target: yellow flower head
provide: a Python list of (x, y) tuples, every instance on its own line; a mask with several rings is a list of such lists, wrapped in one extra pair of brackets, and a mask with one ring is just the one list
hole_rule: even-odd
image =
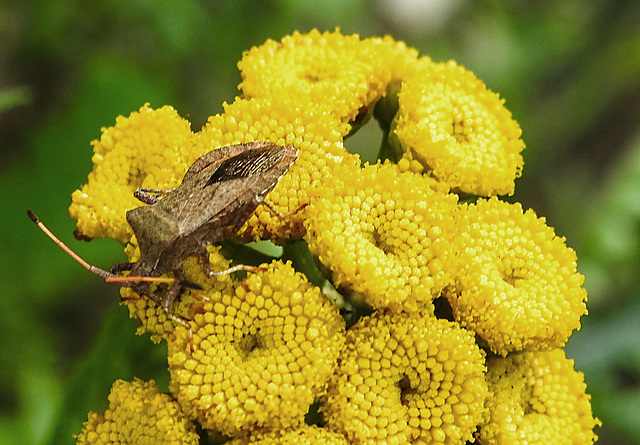
[(520, 204), (511, 204), (492, 198), (461, 207), (458, 217), (458, 231), (454, 239), (459, 253), (460, 271), (455, 281), (455, 290), (448, 296), (455, 320), (465, 327), (474, 331), (485, 340), (494, 352), (504, 355), (511, 351), (552, 349), (563, 346), (573, 330), (580, 328), (580, 317), (586, 313), (586, 292), (582, 287), (584, 277), (576, 271), (576, 256), (574, 251), (566, 246), (565, 239), (556, 236), (553, 229), (545, 224), (544, 218), (538, 218), (532, 210), (524, 212)]
[(75, 436), (77, 444), (98, 444), (173, 445), (199, 444), (199, 437), (195, 430), (195, 426), (184, 414), (180, 406), (171, 396), (162, 393), (153, 380), (146, 382), (136, 378), (133, 382), (118, 380), (113, 384), (109, 397), (109, 407), (103, 415), (91, 411), (81, 433)]
[(215, 429), (229, 435), (246, 434), (253, 428), (270, 430), (302, 426), (309, 407), (324, 391), (344, 342), (344, 322), (335, 308), (320, 292), (318, 288), (308, 283), (303, 275), (294, 272), (290, 265), (274, 261), (265, 272), (253, 273), (235, 287), (234, 292), (210, 292), (201, 313), (196, 314), (192, 322), (194, 352), (190, 354), (185, 345), (186, 328), (177, 327), (184, 337), (169, 342), (168, 361), (171, 375), (170, 390), (183, 408), (206, 428)]
[(566, 358), (563, 349), (544, 352), (528, 352), (510, 355), (505, 358), (496, 358), (489, 360), (487, 378), (492, 395), (487, 401), (488, 412), (487, 419), (479, 429), (479, 439), (483, 445), (502, 444), (537, 443), (554, 444), (567, 443), (584, 445), (593, 443), (598, 439), (593, 431), (594, 427), (602, 423), (592, 415), (589, 395), (585, 393), (586, 387), (582, 373), (574, 371), (574, 361)]
[(269, 39), (262, 45), (245, 52), (238, 66), (241, 71), (243, 80), (239, 87), (246, 98), (274, 97), (285, 96), (297, 97), (301, 103), (308, 107), (322, 107), (344, 122), (353, 121), (361, 111), (369, 108), (382, 96), (390, 79), (390, 69), (377, 49), (380, 45), (368, 40), (361, 41), (358, 35), (344, 36), (337, 31), (321, 33), (315, 29), (306, 34), (295, 32), (290, 36), (284, 37), (280, 43)]
[(484, 196), (510, 194), (514, 192), (514, 180), (520, 176), (523, 163), (520, 153), (524, 147), (519, 126), (512, 118), (510, 113), (503, 105), (503, 101), (470, 72), (452, 62), (436, 64), (427, 59), (422, 59), (423, 70), (417, 71), (416, 75), (405, 80), (399, 95), (399, 109), (395, 129), (401, 148), (407, 158), (417, 160), (437, 178), (448, 183), (454, 189), (466, 193)]
[(475, 345), (473, 334), (448, 321), (417, 313), (392, 315), (376, 313), (362, 319), (347, 332), (347, 345), (339, 361), (338, 369), (330, 381), (327, 393), (320, 408), (329, 428), (344, 433), (352, 443), (367, 444), (457, 444), (472, 439), (472, 434), (482, 419), (484, 409), (483, 405), (488, 393), (485, 377), (484, 353)]
[(226, 445), (348, 445), (346, 438), (342, 435), (332, 431), (312, 425), (313, 426), (305, 426), (297, 429), (280, 431), (266, 434), (262, 433), (253, 434), (249, 437), (245, 438), (238, 438), (226, 443)]
[(457, 196), (447, 193), (443, 185), (429, 177), (407, 172), (402, 173), (392, 164), (379, 164), (358, 168), (353, 168), (336, 171), (331, 185), (317, 191), (318, 197), (307, 210), (307, 238), (309, 248), (332, 273), (334, 283), (362, 295), (363, 299), (375, 308), (390, 307), (396, 309), (403, 307), (416, 308), (416, 303), (429, 302), (450, 282), (450, 271), (443, 257), (450, 248), (444, 233), (453, 231), (454, 221), (452, 216), (456, 206)]

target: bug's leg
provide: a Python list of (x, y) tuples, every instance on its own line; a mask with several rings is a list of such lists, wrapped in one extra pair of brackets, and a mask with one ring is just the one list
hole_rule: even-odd
[(128, 262), (124, 262), (122, 263), (116, 263), (112, 265), (110, 269), (111, 273), (118, 274), (116, 273), (133, 270), (134, 265), (137, 263)]
[[(184, 274), (181, 268), (178, 272), (179, 276), (175, 278), (171, 278), (146, 276), (122, 277), (124, 280), (129, 279), (135, 282), (159, 282), (171, 284), (170, 289), (164, 297), (160, 297), (151, 292), (146, 288), (139, 290), (135, 290), (138, 294), (147, 298), (154, 302), (163, 309), (167, 317), (188, 329), (190, 351), (194, 353), (192, 329), (187, 319), (175, 314), (171, 307), (184, 283), (183, 282)], [(196, 284), (191, 287), (199, 287)], [(130, 263), (122, 263), (126, 265)]]
[[(267, 268), (254, 266), (240, 264), (235, 266), (234, 266), (222, 271), (216, 272), (211, 270), (210, 265), (209, 266), (207, 274), (211, 277), (214, 276), (221, 276), (233, 273), (233, 272), (242, 271), (256, 272), (265, 270)], [(206, 267), (205, 270), (206, 272)]]
[(174, 313), (171, 307), (182, 287), (184, 279), (184, 272), (181, 267), (176, 271), (178, 276), (165, 296), (161, 300), (159, 303), (169, 318), (188, 329), (189, 341), (189, 345), (191, 353), (194, 353), (193, 340), (193, 335), (191, 326), (186, 319)]
[(259, 203), (265, 206), (275, 215), (281, 219), (285, 219), (298, 213), (308, 206), (308, 203), (303, 204), (296, 209), (292, 211), (283, 214), (269, 204), (266, 200), (263, 200)]
[(193, 339), (193, 335), (192, 328), (187, 319), (175, 314), (169, 307), (162, 306), (164, 310), (167, 317), (186, 328), (188, 330), (189, 346), (190, 352), (192, 353), (194, 352)]
[(234, 266), (222, 271), (216, 272), (211, 269), (211, 266), (208, 253), (204, 249), (204, 252), (199, 255), (202, 261), (203, 266), (203, 270), (206, 276), (210, 277), (217, 276), (221, 276), (233, 273), (242, 270), (250, 272), (254, 272), (263, 271), (267, 268), (247, 265), (241, 264)]
[(177, 297), (182, 287), (182, 283), (184, 278), (184, 272), (181, 266), (176, 272), (178, 276), (174, 280), (174, 281), (166, 294), (161, 301), (161, 305), (166, 311), (170, 310), (170, 307)]
[[(150, 292), (144, 294), (144, 296), (154, 302), (165, 311), (166, 316), (175, 322), (187, 328), (188, 332), (189, 342), (189, 347), (192, 354), (194, 352), (193, 339), (192, 329), (187, 319), (184, 318), (175, 314), (171, 309), (170, 303), (165, 306), (165, 301), (169, 301), (166, 297), (162, 298)], [(130, 297), (126, 300), (132, 300), (136, 299), (136, 297)], [(180, 283), (177, 281), (174, 283)], [(175, 287), (175, 284), (171, 287)], [(142, 296), (137, 298), (143, 298)], [(175, 296), (172, 298), (175, 299)]]
[(134, 296), (130, 296), (124, 297), (122, 296), (120, 297), (121, 301), (135, 301), (145, 297), (138, 295)]
[(153, 204), (157, 202), (159, 197), (167, 194), (176, 189), (165, 190), (148, 188), (139, 188), (134, 191), (134, 197), (135, 197), (142, 202), (148, 204)]

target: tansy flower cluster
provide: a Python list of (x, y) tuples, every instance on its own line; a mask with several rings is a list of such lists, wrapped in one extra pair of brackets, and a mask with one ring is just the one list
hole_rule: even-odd
[[(195, 430), (229, 444), (461, 444), (476, 440), (482, 443), (593, 443), (598, 421), (592, 414), (583, 379), (561, 349), (586, 312), (586, 296), (573, 252), (535, 212), (500, 200), (499, 195), (513, 194), (523, 166), (521, 131), (501, 99), (470, 72), (453, 62), (437, 63), (389, 37), (369, 38), (314, 30), (267, 42), (246, 52), (239, 63), (242, 93), (197, 131), (172, 107), (152, 108), (147, 104), (127, 117), (121, 117), (94, 142), (94, 168), (84, 186), (73, 194), (70, 215), (77, 220), (78, 238), (112, 237), (126, 244), (125, 252), (131, 262), (140, 260), (140, 250), (125, 213), (141, 204), (133, 195), (137, 187), (166, 190), (179, 186), (186, 171), (198, 157), (224, 146), (259, 141), (294, 146), (298, 158), (233, 237), (236, 243), (266, 239), (283, 246), (283, 255), (251, 269), (245, 276), (207, 274), (207, 270), (224, 271), (231, 265), (218, 246), (208, 246), (208, 258), (185, 257), (180, 270), (168, 273), (169, 282), (154, 282), (149, 290), (158, 296), (170, 291), (172, 278), (186, 280), (174, 302), (166, 308), (124, 286), (121, 300), (140, 324), (139, 332), (168, 343), (169, 394), (163, 394), (150, 382), (115, 383), (106, 414), (91, 413), (76, 441), (82, 443), (196, 442)], [(374, 117), (384, 131), (382, 162), (367, 166), (345, 149), (343, 141)]]

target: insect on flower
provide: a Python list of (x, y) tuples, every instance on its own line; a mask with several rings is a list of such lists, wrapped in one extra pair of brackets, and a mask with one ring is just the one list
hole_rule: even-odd
[[(32, 211), (28, 209), (28, 215), (50, 238), (84, 267), (107, 281), (123, 287), (130, 287), (139, 295), (147, 297), (161, 306), (169, 317), (184, 326), (190, 328), (186, 320), (172, 312), (171, 306), (182, 287), (200, 287), (184, 280), (184, 273), (181, 262), (188, 257), (194, 255), (202, 257), (205, 271), (210, 276), (222, 275), (239, 270), (255, 270), (249, 266), (239, 265), (220, 272), (211, 272), (206, 246), (232, 237), (253, 212), (297, 158), (297, 150), (293, 147), (264, 142), (251, 142), (216, 149), (198, 158), (187, 171), (179, 187), (169, 190), (138, 188), (133, 195), (146, 205), (127, 211), (126, 218), (138, 240), (141, 256), (137, 263), (115, 263), (109, 271), (88, 264), (54, 235), (38, 218)], [(153, 283), (164, 283), (170, 286), (164, 295), (157, 295), (150, 290)], [(160, 276), (173, 271), (176, 277), (172, 278)], [(128, 270), (131, 274), (124, 276), (117, 274)]]

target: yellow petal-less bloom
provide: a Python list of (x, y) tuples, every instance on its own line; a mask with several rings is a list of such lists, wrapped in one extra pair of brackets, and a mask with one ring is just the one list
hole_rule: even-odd
[(328, 390), (320, 408), (328, 428), (344, 433), (353, 444), (459, 444), (472, 439), (472, 434), (482, 419), (484, 401), (488, 394), (485, 378), (484, 354), (475, 344), (473, 334), (448, 321), (423, 314), (392, 314), (375, 313), (362, 319), (347, 331), (347, 345), (339, 360), (338, 368), (330, 381)]
[(451, 280), (449, 264), (443, 257), (450, 248), (445, 234), (454, 229), (453, 213), (456, 207), (457, 195), (446, 193), (446, 187), (431, 178), (409, 172), (400, 173), (396, 166), (387, 163), (336, 171), (332, 185), (317, 191), (318, 197), (307, 209), (307, 240), (310, 250), (332, 273), (334, 284), (360, 294), (364, 300), (375, 308), (414, 308), (421, 303), (429, 303)]
[(70, 216), (77, 221), (78, 231), (83, 237), (98, 238), (111, 237), (125, 244), (131, 236), (132, 232), (125, 218), (126, 211), (142, 205), (133, 195), (134, 190), (141, 186), (168, 189), (178, 186), (188, 167), (197, 157), (190, 156), (188, 148), (191, 144), (192, 134), (189, 123), (184, 119), (169, 105), (155, 110), (150, 108), (147, 103), (138, 112), (134, 112), (128, 117), (118, 116), (115, 126), (103, 128), (101, 138), (93, 142), (94, 155), (92, 159), (94, 166), (93, 170), (89, 175), (87, 184), (72, 194), (72, 203), (69, 209)]
[(514, 190), (514, 180), (520, 176), (523, 163), (521, 154), (524, 144), (520, 138), (521, 130), (497, 94), (490, 91), (474, 74), (453, 62), (436, 64), (427, 59), (421, 59), (422, 68), (416, 75), (405, 80), (399, 95), (399, 108), (395, 130), (403, 152), (408, 158), (417, 160), (437, 178), (446, 182), (454, 189), (466, 193), (484, 196), (512, 194)]
[(512, 354), (505, 358), (494, 358), (488, 361), (487, 379), (493, 395), (487, 400), (488, 412), (487, 419), (480, 428), (479, 438), (482, 445), (559, 444), (587, 445), (595, 442), (597, 438), (593, 431), (594, 427), (600, 424), (599, 420), (593, 417), (590, 404), (590, 396), (585, 393), (586, 387), (583, 374), (574, 370), (574, 361), (566, 358), (563, 349), (543, 352), (529, 352)]
[(348, 445), (346, 438), (342, 435), (332, 431), (312, 425), (303, 427), (298, 429), (282, 431), (266, 434), (254, 434), (247, 438), (240, 438), (227, 442), (226, 445)]
[(377, 51), (378, 45), (368, 40), (361, 41), (358, 35), (344, 36), (337, 31), (321, 33), (315, 29), (306, 34), (296, 32), (283, 38), (281, 42), (268, 40), (260, 46), (245, 52), (238, 66), (241, 71), (243, 80), (239, 87), (246, 98), (289, 96), (298, 98), (301, 104), (308, 107), (321, 107), (345, 122), (353, 121), (363, 109), (368, 109), (382, 96), (390, 79), (390, 70), (384, 59)]
[[(205, 302), (202, 313), (196, 314), (192, 322), (194, 352), (190, 354), (182, 337), (169, 342), (168, 362), (171, 375), (170, 390), (185, 411), (199, 420), (203, 427), (217, 430), (229, 435), (246, 435), (255, 427), (263, 430), (301, 427), (309, 407), (325, 390), (327, 380), (334, 370), (337, 357), (344, 344), (344, 322), (337, 310), (320, 292), (318, 288), (308, 283), (303, 275), (294, 272), (290, 265), (274, 261), (265, 272), (252, 273), (236, 287), (233, 293), (214, 292), (206, 295), (209, 301)], [(185, 327), (177, 327), (176, 331), (186, 336)]]
[(199, 443), (199, 437), (195, 430), (195, 426), (184, 414), (181, 408), (170, 395), (162, 393), (153, 380), (146, 382), (139, 379), (130, 382), (118, 380), (113, 384), (109, 397), (109, 407), (104, 414), (90, 412), (82, 432), (75, 436), (77, 444), (105, 445), (109, 444), (156, 445), (195, 445)]
[(465, 327), (474, 331), (483, 338), (494, 352), (505, 356), (509, 351), (530, 350), (547, 350), (563, 346), (573, 330), (580, 328), (580, 317), (586, 313), (586, 292), (582, 287), (584, 277), (576, 271), (576, 254), (565, 243), (565, 239), (555, 235), (553, 228), (546, 225), (544, 218), (538, 218), (532, 210), (524, 211), (519, 203), (511, 204), (492, 198), (459, 208), (458, 217), (458, 229), (453, 242), (457, 245), (460, 267), (455, 282), (455, 290), (448, 295), (455, 320)]

